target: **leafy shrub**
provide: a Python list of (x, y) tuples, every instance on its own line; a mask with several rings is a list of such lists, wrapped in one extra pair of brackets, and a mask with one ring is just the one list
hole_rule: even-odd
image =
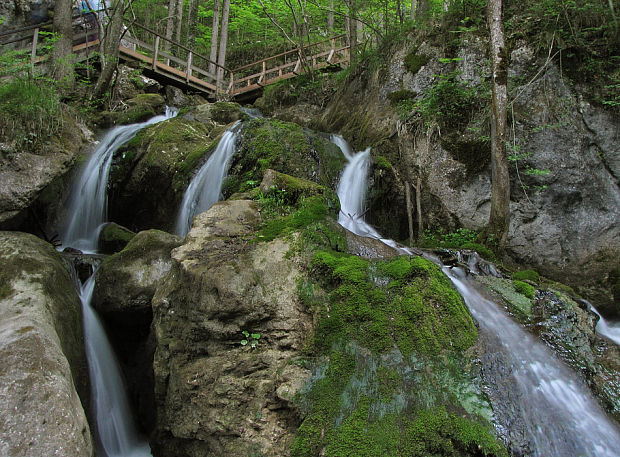
[(400, 89), (402, 90), (395, 91), (388, 94), (388, 98), (392, 105), (398, 105), (400, 102), (415, 99), (416, 93), (406, 89)]
[(424, 54), (417, 54), (417, 48), (408, 54), (405, 58), (404, 63), (407, 70), (414, 74), (418, 72), (423, 66), (427, 64), (430, 59), (430, 57)]
[(521, 294), (531, 299), (535, 298), (535, 288), (532, 286), (524, 282), (520, 281), (513, 281), (514, 286), (516, 291)]
[(539, 282), (539, 275), (536, 271), (532, 270), (521, 270), (523, 271), (519, 271), (512, 274), (512, 279), (515, 280), (521, 280), (519, 281), (527, 280), (535, 282)]
[(0, 134), (14, 143), (16, 149), (23, 149), (34, 151), (45, 140), (58, 132), (62, 124), (61, 105), (59, 96), (53, 85), (46, 80), (19, 77), (0, 85), (0, 116), (3, 120), (0, 124)]

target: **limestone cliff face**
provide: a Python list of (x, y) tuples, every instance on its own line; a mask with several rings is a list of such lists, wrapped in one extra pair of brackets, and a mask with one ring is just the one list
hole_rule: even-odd
[[(415, 198), (415, 184), (421, 179), (421, 198), (424, 227), (430, 229), (440, 226), (449, 231), (459, 227), (480, 230), (487, 221), (490, 207), (490, 162), (488, 112), (485, 108), (485, 81), (488, 71), (485, 43), (483, 38), (467, 37), (451, 59), (440, 59), (447, 53), (430, 38), (417, 42), (413, 39), (387, 53), (386, 64), (376, 71), (359, 72), (351, 76), (346, 87), (311, 124), (322, 129), (342, 132), (357, 148), (372, 146), (375, 165), (373, 188), (380, 190), (371, 202), (367, 219), (380, 227), (383, 233), (403, 239), (406, 235), (405, 183), (410, 184)], [(606, 286), (606, 279), (617, 266), (620, 232), (620, 157), (617, 146), (620, 140), (620, 130), (617, 115), (587, 101), (582, 86), (570, 84), (556, 64), (537, 57), (533, 49), (523, 40), (513, 47), (510, 69), (512, 113), (509, 117), (511, 168), (511, 222), (507, 251), (512, 259), (535, 268), (545, 275), (580, 286)], [(429, 123), (421, 111), (413, 109), (404, 117), (388, 99), (397, 95), (418, 103), (445, 81), (446, 94), (440, 100), (442, 110), (466, 108), (461, 112)], [(597, 293), (598, 306), (610, 305), (608, 311), (614, 312), (610, 294)], [(391, 202), (390, 212), (399, 216), (388, 217), (383, 211), (386, 202)], [(455, 95), (476, 93), (468, 103)], [(396, 173), (384, 173), (386, 157)], [(416, 57), (421, 64), (414, 68), (406, 60)]]
[(78, 392), (82, 395), (82, 401), (88, 401), (88, 382), (81, 323), (81, 306), (73, 284), (59, 254), (48, 244), (31, 235), (15, 232), (0, 232), (0, 361), (0, 455), (23, 456), (65, 455), (90, 457), (94, 454), (90, 431)]
[(304, 310), (297, 297), (297, 279), (300, 273), (295, 258), (286, 256), (291, 244), (280, 239), (258, 245), (252, 242), (261, 219), (254, 202), (240, 200), (219, 203), (197, 217), (183, 245), (172, 251), (173, 266), (166, 278), (160, 283), (153, 299), (153, 328), (156, 344), (154, 366), (157, 421), (155, 443), (156, 455), (177, 456), (226, 455), (243, 456), (258, 452), (274, 457), (286, 455), (298, 421), (291, 400), (309, 372), (291, 363), (302, 347), (312, 328), (312, 319)]

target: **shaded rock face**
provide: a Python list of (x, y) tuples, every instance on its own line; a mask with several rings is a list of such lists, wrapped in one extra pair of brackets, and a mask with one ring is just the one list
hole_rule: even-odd
[[(217, 203), (208, 211), (197, 216), (184, 244), (172, 251), (173, 266), (166, 278), (160, 282), (153, 300), (153, 327), (156, 343), (154, 364), (157, 423), (154, 446), (156, 456), (193, 456), (216, 455), (246, 456), (254, 453), (269, 456), (285, 456), (298, 421), (291, 400), (309, 373), (289, 361), (300, 350), (311, 327), (312, 320), (299, 302), (296, 289), (299, 270), (294, 258), (287, 258), (289, 243), (280, 239), (257, 245), (250, 242), (261, 219), (254, 202), (243, 200)], [(241, 344), (246, 337), (242, 331), (248, 332), (248, 345)]]
[(111, 219), (134, 231), (156, 228), (167, 230), (173, 229), (177, 211), (194, 172), (206, 161), (217, 145), (225, 127), (218, 124), (207, 115), (202, 115), (204, 108), (196, 106), (178, 116), (142, 130), (129, 142), (117, 151), (114, 157), (110, 177), (109, 211)]
[[(534, 78), (544, 64), (527, 45), (520, 43), (513, 52), (510, 73), (515, 85), (514, 119), (509, 119), (510, 154), (519, 159), (511, 163), (511, 224), (508, 239), (508, 252), (512, 259), (535, 268), (547, 276), (577, 285), (606, 285), (607, 277), (617, 264), (620, 229), (620, 199), (617, 144), (620, 140), (618, 116), (590, 104), (564, 79), (558, 67), (551, 63)], [(448, 125), (427, 129), (416, 113), (407, 121), (402, 123), (386, 99), (389, 94), (405, 89), (413, 93), (413, 100), (420, 100), (438, 80), (436, 75), (458, 71), (455, 81), (464, 88), (484, 90), (480, 84), (488, 73), (485, 43), (481, 38), (469, 37), (457, 53), (460, 60), (446, 65), (438, 61), (443, 52), (430, 41), (419, 43), (415, 51), (429, 60), (414, 71), (407, 67), (405, 58), (412, 50), (411, 44), (390, 54), (387, 69), (354, 77), (351, 85), (331, 103), (317, 122), (325, 129), (339, 129), (357, 147), (373, 146), (373, 156), (385, 154), (398, 170), (401, 181), (415, 182), (419, 176), (422, 180), (421, 198), (425, 229), (440, 226), (449, 231), (459, 227), (478, 230), (486, 224), (489, 215), (491, 187), (486, 138), (490, 133), (479, 106), (472, 106), (472, 117), (462, 125)], [(402, 184), (389, 186), (395, 190), (388, 199), (399, 206), (391, 208), (394, 213), (404, 213)], [(600, 300), (603, 310), (612, 309), (609, 293), (591, 299)], [(385, 234), (390, 221), (378, 218), (374, 221)], [(367, 116), (381, 120), (374, 123), (364, 122)]]
[(96, 284), (93, 295), (92, 304), (107, 324), (109, 337), (113, 345), (126, 378), (128, 392), (137, 413), (139, 428), (145, 432), (151, 431), (155, 425), (155, 417), (153, 391), (153, 357), (155, 346), (151, 330), (152, 317), (151, 301), (158, 284), (170, 271), (172, 263), (170, 251), (181, 244), (181, 238), (158, 230), (148, 230), (137, 234), (122, 251), (105, 259), (97, 271)]
[(92, 138), (92, 133), (83, 125), (66, 116), (64, 120), (63, 128), (57, 137), (52, 138), (43, 146), (38, 154), (23, 151), (0, 153), (0, 212), (0, 230), (22, 230), (43, 235), (48, 221), (61, 200), (62, 191), (68, 180), (70, 171), (80, 152)]
[(31, 235), (17, 232), (0, 232), (0, 361), (0, 455), (31, 456), (58, 455), (90, 457), (94, 454), (89, 426), (78, 392), (83, 400), (88, 401), (88, 374), (83, 345), (81, 321), (81, 305), (72, 282), (60, 256), (50, 245)]

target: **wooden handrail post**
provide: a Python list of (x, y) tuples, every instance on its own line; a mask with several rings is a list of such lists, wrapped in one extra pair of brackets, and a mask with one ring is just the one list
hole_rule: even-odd
[[(264, 81), (266, 74), (266, 61), (263, 61), (262, 64), (262, 72), (258, 80), (258, 84), (260, 84)], [(248, 86), (249, 84), (249, 79), (248, 81)]]
[(186, 79), (186, 83), (189, 83), (192, 71), (191, 67), (192, 65), (192, 59), (193, 53), (190, 51), (188, 54), (187, 62)]
[(227, 92), (230, 94), (234, 93), (234, 74), (231, 70), (230, 75), (230, 83), (229, 88)]
[(328, 57), (327, 60), (328, 63), (331, 63), (331, 61), (334, 55), (335, 51), (335, 38), (332, 38), (331, 41), (331, 49)]
[(153, 71), (156, 71), (159, 48), (160, 37), (156, 34), (154, 48), (154, 52), (152, 66)]
[(35, 73), (35, 66), (36, 52), (38, 41), (38, 37), (39, 29), (38, 27), (34, 29), (32, 45), (31, 58), (31, 76), (34, 77)]

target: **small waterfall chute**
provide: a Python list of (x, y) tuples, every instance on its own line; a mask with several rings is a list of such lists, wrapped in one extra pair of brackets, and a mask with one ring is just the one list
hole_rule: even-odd
[(61, 248), (70, 247), (81, 250), (86, 253), (93, 253), (97, 251), (99, 233), (103, 225), (107, 220), (107, 186), (113, 155), (121, 146), (129, 141), (143, 128), (163, 121), (176, 115), (177, 110), (166, 107), (166, 114), (156, 116), (142, 123), (114, 127), (106, 133), (73, 184), (66, 205), (66, 212), (67, 216), (60, 228)]
[(176, 235), (185, 236), (189, 231), (193, 218), (198, 214), (207, 210), (215, 203), (220, 200), (222, 183), (228, 171), (231, 159), (235, 152), (235, 147), (240, 127), (240, 121), (237, 121), (224, 133), (215, 150), (193, 178), (184, 195), (178, 214), (175, 229)]

